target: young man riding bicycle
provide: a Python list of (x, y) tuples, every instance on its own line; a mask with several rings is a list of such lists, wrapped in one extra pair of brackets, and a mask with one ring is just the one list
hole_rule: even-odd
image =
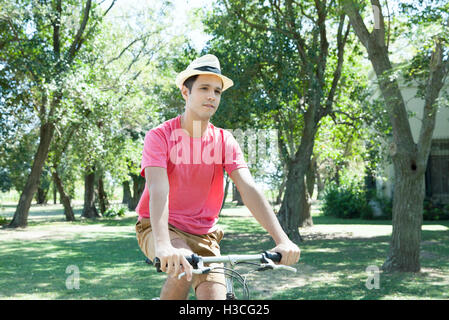
[[(217, 224), (223, 198), (223, 168), (227, 172), (241, 194), (244, 203), (259, 223), (272, 237), (277, 246), (271, 250), (282, 254), (281, 264), (290, 265), (299, 261), (300, 250), (288, 237), (282, 229), (272, 209), (262, 193), (258, 190), (245, 162), (241, 149), (232, 135), (227, 131), (214, 126), (209, 122), (219, 105), (222, 93), (234, 84), (231, 80), (221, 74), (219, 60), (214, 55), (205, 55), (191, 62), (187, 69), (178, 74), (176, 82), (186, 103), (184, 113), (147, 132), (145, 139), (140, 174), (146, 178), (146, 186), (136, 210), (139, 216), (136, 226), (137, 240), (142, 251), (151, 260), (158, 256), (161, 263), (161, 269), (169, 275), (160, 295), (160, 299), (186, 299), (192, 285), (198, 299), (226, 299), (225, 275), (217, 273), (198, 275), (192, 275), (192, 268), (185, 258), (193, 252), (199, 255), (208, 256), (220, 255), (219, 243), (223, 236), (223, 232)], [(182, 272), (186, 272), (186, 276), (178, 280), (177, 275)]]

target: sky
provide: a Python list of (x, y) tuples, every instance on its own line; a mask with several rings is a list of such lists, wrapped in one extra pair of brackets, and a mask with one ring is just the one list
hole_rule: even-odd
[[(188, 20), (186, 13), (189, 9), (200, 8), (210, 8), (213, 1), (209, 0), (173, 0), (176, 8), (175, 11), (176, 21), (177, 21), (183, 24)], [(201, 25), (197, 25), (197, 29), (191, 31), (190, 36), (196, 49), (202, 49), (207, 41), (210, 37), (205, 34), (202, 30)]]
[[(202, 25), (200, 22), (194, 23), (189, 19), (189, 11), (199, 8), (211, 8), (214, 1), (212, 0), (167, 0), (174, 4), (174, 9), (172, 13), (174, 17), (173, 20), (172, 27), (177, 28), (174, 30), (179, 30), (179, 33), (187, 32), (189, 37), (192, 41), (192, 43), (199, 52), (202, 49), (207, 41), (210, 37), (205, 34), (202, 29)], [(128, 8), (141, 8), (143, 3), (150, 5), (161, 3), (165, 0), (160, 0), (156, 1), (152, 0), (117, 0), (117, 1), (113, 9), (115, 12), (119, 12)], [(113, 0), (105, 0), (102, 4), (103, 7), (108, 8)]]

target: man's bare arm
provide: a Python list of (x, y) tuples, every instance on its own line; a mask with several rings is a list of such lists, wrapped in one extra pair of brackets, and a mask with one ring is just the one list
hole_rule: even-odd
[(153, 231), (155, 246), (171, 244), (168, 231), (168, 204), (169, 186), (167, 172), (165, 168), (157, 167), (147, 167), (145, 170), (145, 176), (150, 196), (149, 209), (151, 214), (150, 219)]
[(290, 240), (282, 228), (270, 205), (261, 191), (257, 187), (248, 168), (241, 168), (231, 172), (230, 176), (240, 193), (243, 201), (253, 215), (260, 224), (271, 236), (277, 245), (276, 247), (283, 256), (281, 263), (289, 265), (295, 263), (299, 260), (300, 252), (299, 248), (292, 242)]
[[(154, 239), (155, 249), (155, 255), (161, 260), (161, 270), (175, 276), (185, 270), (188, 281), (192, 278), (191, 267), (185, 258), (183, 251), (173, 247), (170, 240), (168, 225), (169, 209), (168, 205), (169, 193), (169, 184), (167, 172), (166, 168), (156, 167), (147, 167), (145, 170), (145, 175), (150, 197), (149, 205), (150, 215), (150, 220)], [(185, 269), (181, 266), (187, 266)]]

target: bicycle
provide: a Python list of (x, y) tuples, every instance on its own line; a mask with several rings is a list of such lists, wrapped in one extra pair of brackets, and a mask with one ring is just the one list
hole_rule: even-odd
[[(244, 296), (244, 300), (250, 300), (250, 295), (246, 279), (246, 278), (234, 269), (234, 266), (241, 264), (248, 264), (258, 267), (253, 271), (277, 270), (281, 269), (296, 272), (296, 268), (284, 265), (276, 264), (273, 262), (280, 262), (282, 257), (280, 253), (274, 253), (266, 251), (260, 254), (246, 255), (205, 256), (201, 256), (194, 254), (190, 256), (186, 256), (187, 261), (193, 266), (192, 274), (202, 274), (216, 272), (220, 272), (225, 275), (226, 287), (226, 300), (237, 300), (234, 290), (234, 280), (236, 280), (242, 285)], [(156, 257), (153, 263), (147, 258), (146, 263), (153, 264), (158, 272), (163, 272), (160, 268), (160, 260)], [(209, 263), (225, 263), (224, 267), (220, 266), (208, 267), (204, 265)], [(178, 280), (185, 276), (185, 272), (183, 272), (178, 275)], [(258, 261), (260, 263), (255, 263), (254, 261)]]

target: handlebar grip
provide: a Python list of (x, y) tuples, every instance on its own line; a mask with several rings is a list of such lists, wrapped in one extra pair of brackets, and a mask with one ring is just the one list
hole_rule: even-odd
[[(198, 263), (200, 260), (199, 256), (197, 254), (193, 254), (189, 256), (185, 256), (186, 260), (195, 268), (199, 267), (198, 266)], [(161, 267), (161, 263), (159, 258), (157, 257), (155, 257), (153, 263), (156, 268), (157, 272), (162, 272)]]
[(281, 253), (275, 252), (271, 252), (265, 251), (264, 253), (266, 257), (274, 262), (280, 262), (282, 258), (282, 257)]
[(194, 269), (196, 269), (198, 268), (198, 264), (200, 261), (200, 256), (196, 255), (198, 254), (193, 253), (193, 254), (189, 256), (185, 256), (186, 260), (191, 264)]
[(155, 257), (153, 263), (156, 268), (157, 272), (162, 272), (161, 267), (161, 263), (159, 258), (157, 257)]

